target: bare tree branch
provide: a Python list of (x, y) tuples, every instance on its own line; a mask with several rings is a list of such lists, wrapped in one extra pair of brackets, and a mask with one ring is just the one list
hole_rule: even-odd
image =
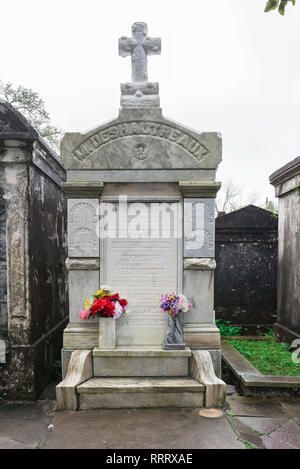
[(218, 194), (216, 201), (216, 211), (218, 214), (222, 212), (228, 213), (249, 205), (255, 205), (262, 208), (270, 211), (275, 214), (277, 213), (277, 207), (275, 202), (266, 198), (264, 203), (262, 203), (262, 199), (259, 193), (254, 190), (247, 194), (243, 195), (243, 188), (237, 184), (230, 180), (228, 180), (223, 184), (221, 189)]

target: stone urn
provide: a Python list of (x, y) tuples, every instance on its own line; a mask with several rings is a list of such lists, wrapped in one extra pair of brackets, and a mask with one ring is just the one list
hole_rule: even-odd
[(102, 349), (115, 349), (116, 343), (116, 333), (115, 335), (116, 320), (112, 317), (99, 317), (99, 348)]
[(185, 349), (185, 344), (183, 341), (183, 333), (182, 316), (181, 312), (176, 315), (172, 315), (168, 313), (167, 319), (166, 338), (164, 343), (163, 348), (167, 350), (180, 350)]

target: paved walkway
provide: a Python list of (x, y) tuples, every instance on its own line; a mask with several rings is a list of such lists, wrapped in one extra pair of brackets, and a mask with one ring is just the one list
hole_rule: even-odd
[(212, 419), (201, 417), (197, 409), (133, 409), (66, 412), (54, 412), (55, 401), (48, 398), (32, 403), (10, 404), (0, 401), (0, 448), (77, 448), (130, 449), (134, 448), (169, 449), (207, 449), (224, 448), (228, 449), (259, 448), (300, 449), (300, 399), (258, 399), (241, 397), (229, 391), (226, 406), (227, 410), (222, 418)]
[(227, 405), (229, 409), (227, 412), (227, 418), (235, 432), (239, 437), (249, 448), (253, 447), (265, 449), (300, 449), (300, 398), (295, 399), (287, 398), (282, 399), (258, 398), (251, 398), (236, 396), (231, 396), (227, 398)]

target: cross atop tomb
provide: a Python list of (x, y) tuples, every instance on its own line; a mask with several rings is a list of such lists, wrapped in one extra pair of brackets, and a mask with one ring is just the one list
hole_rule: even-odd
[(135, 83), (148, 81), (147, 55), (159, 55), (161, 52), (161, 38), (151, 38), (147, 36), (148, 32), (147, 24), (142, 22), (137, 22), (132, 25), (132, 38), (122, 36), (119, 40), (119, 56), (124, 57), (131, 55), (132, 69), (132, 82)]

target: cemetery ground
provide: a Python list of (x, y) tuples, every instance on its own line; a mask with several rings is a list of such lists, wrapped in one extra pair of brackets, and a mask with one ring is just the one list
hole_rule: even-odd
[(294, 363), (292, 360), (292, 352), (289, 345), (283, 342), (277, 343), (271, 338), (266, 338), (263, 340), (229, 340), (229, 343), (232, 345), (254, 365), (261, 373), (269, 375), (286, 376), (300, 376), (300, 363)]
[(242, 328), (233, 326), (229, 324), (221, 325), (222, 345), (222, 378), (229, 384), (235, 385), (241, 395), (251, 397), (300, 397), (300, 370), (298, 341), (288, 344), (277, 340), (272, 330), (264, 334), (257, 336), (248, 336), (242, 335)]
[[(0, 399), (0, 449), (101, 449), (105, 450), (130, 449), (254, 449), (300, 449), (300, 395), (299, 390), (294, 397), (275, 397), (270, 397), (259, 390), (260, 395), (250, 397), (239, 395), (226, 371), (225, 359), (222, 373), (227, 385), (227, 397), (224, 409), (212, 409), (209, 416), (200, 415), (204, 409), (193, 408), (119, 409), (106, 409), (66, 412), (55, 411), (55, 382), (51, 383), (36, 402), (11, 402)], [(277, 343), (271, 332), (250, 338), (240, 335), (242, 329), (235, 327), (229, 323), (219, 323), (223, 340), (223, 352), (226, 358), (225, 341), (240, 352), (250, 367), (255, 366), (257, 372), (266, 375), (286, 375), (281, 378), (286, 381), (288, 375), (299, 380), (299, 364), (294, 364), (291, 360), (291, 352), (287, 344)], [(60, 369), (52, 375), (60, 381)], [(237, 368), (246, 364), (233, 363)]]
[(206, 418), (199, 415), (199, 409), (106, 409), (93, 411), (55, 412), (55, 391), (54, 384), (46, 389), (39, 401), (28, 403), (12, 403), (0, 401), (0, 449), (145, 449), (285, 449), (300, 449), (300, 398), (260, 398), (239, 396), (233, 386), (228, 386), (226, 405), (222, 416), (218, 418)]

